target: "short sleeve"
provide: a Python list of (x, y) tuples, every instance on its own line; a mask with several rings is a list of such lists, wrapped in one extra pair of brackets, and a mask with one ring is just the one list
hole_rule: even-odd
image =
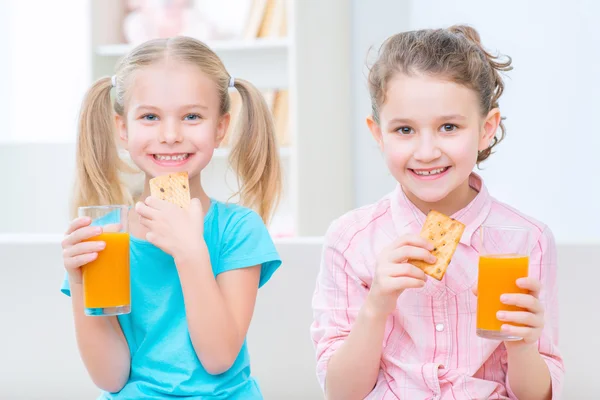
[(69, 273), (65, 272), (62, 284), (61, 285), (60, 291), (64, 294), (70, 297), (71, 295), (69, 280), (68, 274)]
[(221, 255), (217, 264), (213, 269), (215, 276), (221, 273), (237, 269), (251, 267), (257, 265), (261, 265), (261, 271), (259, 287), (263, 286), (271, 277), (281, 264), (281, 260), (270, 235), (265, 225), (259, 215), (253, 211), (247, 211), (229, 222), (229, 223), (223, 234), (223, 242), (221, 250)]

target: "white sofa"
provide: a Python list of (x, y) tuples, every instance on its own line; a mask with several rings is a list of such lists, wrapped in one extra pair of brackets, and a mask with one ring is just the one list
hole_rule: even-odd
[[(71, 400), (94, 399), (97, 392), (89, 380), (78, 356), (72, 326), (69, 300), (57, 291), (62, 278), (61, 253), (58, 243), (0, 243), (0, 312), (3, 327), (0, 331), (0, 399), (20, 400)], [(314, 367), (314, 353), (309, 335), (311, 316), (310, 302), (319, 261), (320, 243), (318, 239), (307, 239), (297, 243), (277, 243), (285, 264), (261, 291), (248, 340), (253, 364), (253, 371), (262, 386), (266, 399), (283, 400), (307, 400), (323, 398), (316, 382)], [(600, 254), (600, 246), (561, 246), (559, 250), (562, 330), (561, 345), (568, 371), (566, 389), (563, 399), (600, 399), (600, 380), (594, 377), (600, 352), (594, 343), (600, 328), (600, 315), (598, 308), (597, 283), (600, 279), (600, 266), (595, 255)]]

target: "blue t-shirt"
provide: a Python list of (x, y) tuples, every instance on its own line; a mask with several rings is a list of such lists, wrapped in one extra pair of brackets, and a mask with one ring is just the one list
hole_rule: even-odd
[[(103, 393), (98, 399), (162, 399), (175, 398), (198, 399), (263, 399), (262, 394), (256, 381), (251, 375), (249, 355), (245, 341), (235, 362), (229, 370), (219, 375), (208, 374), (199, 361), (192, 345), (186, 320), (183, 296), (178, 274), (172, 257), (147, 241), (131, 237), (130, 243), (131, 291), (131, 314), (117, 316), (129, 346), (131, 357), (131, 369), (129, 379), (124, 388), (118, 393)], [(266, 227), (256, 212), (240, 206), (213, 201), (205, 217), (204, 236), (209, 252), (214, 276), (227, 271), (262, 264), (259, 287), (265, 284), (280, 265), (281, 261)], [(62, 287), (63, 293), (70, 295), (68, 280), (66, 277)]]

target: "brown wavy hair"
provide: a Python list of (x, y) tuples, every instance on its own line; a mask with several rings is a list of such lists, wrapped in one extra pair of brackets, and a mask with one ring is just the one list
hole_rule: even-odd
[[(385, 99), (387, 84), (396, 73), (410, 74), (421, 73), (439, 76), (472, 89), (478, 94), (481, 112), (485, 117), (493, 108), (499, 108), (499, 100), (504, 90), (504, 83), (500, 73), (512, 70), (512, 60), (508, 55), (504, 61), (487, 51), (482, 45), (479, 34), (474, 28), (464, 25), (456, 25), (443, 29), (428, 29), (404, 32), (391, 36), (381, 46), (377, 59), (370, 69), (368, 77), (373, 119), (379, 124), (379, 110)], [(487, 159), (491, 154), (494, 147), (504, 139), (506, 132), (502, 117), (499, 127), (501, 131), (495, 135), (490, 146), (486, 149), (478, 153), (477, 164)]]
[[(229, 94), (229, 85), (231, 77), (219, 57), (201, 41), (187, 37), (176, 37), (167, 39), (157, 39), (146, 42), (135, 48), (121, 60), (116, 69), (114, 100), (110, 98), (113, 85), (110, 77), (101, 78), (95, 82), (85, 95), (79, 119), (77, 153), (77, 175), (73, 206), (75, 215), (77, 207), (91, 205), (132, 204), (132, 197), (121, 180), (120, 174), (132, 170), (119, 158), (116, 138), (114, 112), (125, 118), (126, 102), (133, 76), (137, 70), (166, 59), (175, 59), (197, 66), (216, 83), (219, 91), (221, 116), (230, 111), (231, 101)], [(236, 78), (234, 84), (242, 99), (242, 107), (235, 126), (237, 132), (234, 136), (236, 140), (231, 149), (230, 162), (238, 178), (240, 189), (234, 196), (239, 195), (241, 204), (256, 210), (266, 223), (271, 219), (281, 194), (281, 166), (275, 138), (273, 120), (268, 106), (260, 91), (248, 81)]]

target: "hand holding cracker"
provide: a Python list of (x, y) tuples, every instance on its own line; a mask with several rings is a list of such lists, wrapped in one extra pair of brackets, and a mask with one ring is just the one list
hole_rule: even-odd
[(424, 224), (420, 235), (429, 241), (433, 246), (432, 254), (438, 259), (434, 264), (429, 264), (419, 260), (410, 260), (412, 264), (421, 269), (428, 275), (438, 280), (442, 279), (454, 254), (465, 228), (464, 224), (437, 211), (431, 210), (428, 214)]
[(158, 198), (175, 204), (185, 209), (189, 208), (190, 200), (189, 180), (187, 172), (182, 172), (178, 173), (172, 173), (154, 178), (149, 180), (151, 195)]
[(365, 304), (372, 312), (386, 316), (395, 309), (398, 298), (404, 290), (411, 288), (420, 288), (424, 286), (427, 278), (426, 274), (420, 269), (409, 263), (409, 259), (418, 259), (428, 263), (433, 263), (437, 260), (431, 253), (433, 246), (424, 238), (414, 234), (403, 236), (389, 246), (383, 249), (379, 255), (372, 284)]
[(142, 202), (137, 203), (135, 209), (140, 217), (140, 222), (148, 231), (146, 235), (147, 240), (175, 258), (182, 257), (197, 251), (204, 242), (203, 236), (204, 214), (200, 200), (196, 199), (190, 199), (189, 184), (187, 173), (175, 173), (150, 179), (151, 195)]

